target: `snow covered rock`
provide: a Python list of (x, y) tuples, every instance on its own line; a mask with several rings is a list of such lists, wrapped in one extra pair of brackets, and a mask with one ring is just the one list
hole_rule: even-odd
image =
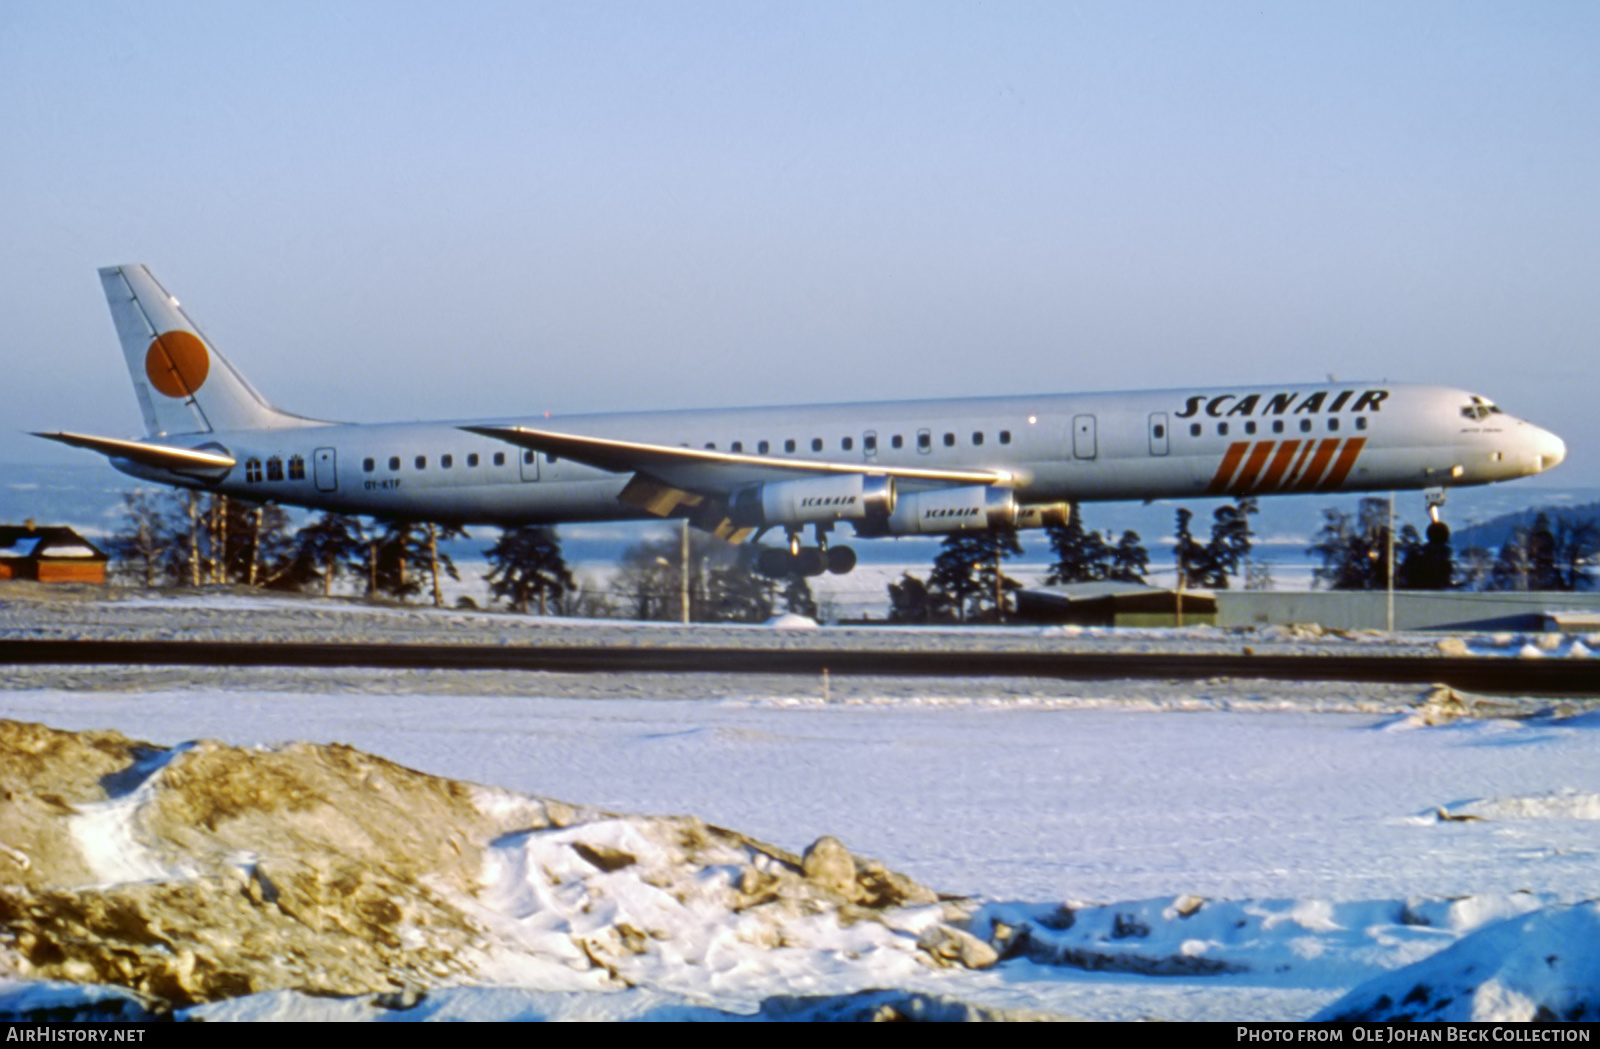
[(121, 986), (167, 1009), (288, 989), (323, 996), (390, 995), (455, 984), (495, 982), (554, 991), (606, 991), (643, 985), (693, 997), (710, 978), (733, 1000), (753, 1006), (777, 989), (838, 995), (951, 963), (982, 964), (987, 946), (955, 931), (920, 944), (947, 914), (931, 891), (826, 837), (801, 857), (690, 817), (625, 817), (429, 776), (345, 746), (295, 743), (268, 751), (206, 741), (163, 749), (108, 733), (74, 733), (0, 720), (0, 826), (6, 830), (0, 882), (0, 977)]

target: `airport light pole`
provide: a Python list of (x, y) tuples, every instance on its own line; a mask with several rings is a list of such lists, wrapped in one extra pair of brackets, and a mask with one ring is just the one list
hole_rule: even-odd
[(1388, 503), (1387, 540), (1387, 557), (1386, 586), (1387, 594), (1386, 629), (1388, 633), (1394, 633), (1395, 562), (1394, 555), (1395, 551), (1394, 532), (1395, 521), (1394, 508), (1394, 492), (1390, 491)]

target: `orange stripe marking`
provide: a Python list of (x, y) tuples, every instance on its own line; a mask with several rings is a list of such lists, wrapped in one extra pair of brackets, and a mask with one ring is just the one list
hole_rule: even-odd
[(1272, 441), (1256, 443), (1233, 488), (1239, 492), (1248, 492), (1252, 489), (1276, 442)]
[(1322, 491), (1337, 489), (1344, 481), (1364, 446), (1366, 438), (1351, 438), (1346, 443), (1331, 471), (1321, 486)]
[(1295, 454), (1301, 442), (1297, 440), (1289, 440), (1281, 443), (1278, 451), (1261, 483), (1262, 490), (1276, 490), (1286, 471), (1295, 458)]
[(1214, 494), (1226, 490), (1248, 446), (1248, 442), (1233, 442), (1228, 448), (1207, 490)]
[(1308, 467), (1299, 479), (1295, 487), (1295, 491), (1309, 491), (1313, 489), (1325, 471), (1334, 452), (1340, 443), (1338, 439), (1324, 439), (1319, 442), (1312, 442), (1317, 444), (1317, 449)]
[(1285, 490), (1293, 490), (1316, 445), (1316, 440), (1306, 440), (1303, 444), (1299, 458), (1286, 479), (1284, 486)]

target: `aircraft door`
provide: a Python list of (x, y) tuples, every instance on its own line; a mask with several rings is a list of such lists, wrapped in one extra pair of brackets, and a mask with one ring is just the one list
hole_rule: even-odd
[(1167, 413), (1159, 412), (1149, 415), (1149, 447), (1151, 456), (1166, 456), (1169, 451), (1169, 434)]
[(538, 453), (531, 449), (523, 449), (520, 453), (520, 477), (523, 482), (539, 481), (539, 472)]
[(337, 490), (336, 467), (336, 456), (335, 449), (330, 447), (316, 448), (313, 455), (314, 468), (314, 479), (317, 490), (325, 492), (331, 492)]
[(1094, 415), (1076, 415), (1073, 422), (1073, 448), (1075, 459), (1094, 459), (1097, 453), (1096, 420)]

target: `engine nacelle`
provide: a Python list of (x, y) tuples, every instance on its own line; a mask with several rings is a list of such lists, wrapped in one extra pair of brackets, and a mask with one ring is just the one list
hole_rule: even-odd
[(1055, 526), (1066, 526), (1070, 517), (1070, 504), (1063, 502), (1045, 504), (1031, 504), (1020, 506), (1015, 527), (1019, 529), (1039, 528)]
[(856, 526), (857, 533), (865, 537), (887, 535), (941, 534), (969, 530), (1015, 528), (1018, 517), (1018, 505), (1012, 490), (990, 486), (970, 486), (961, 488), (933, 490), (902, 494), (893, 513), (886, 518), (872, 520)]
[(897, 501), (894, 479), (890, 477), (848, 474), (786, 481), (769, 482), (743, 489), (734, 495), (729, 516), (739, 524), (750, 526), (793, 525), (844, 520), (859, 521), (869, 516), (880, 517), (894, 514)]

